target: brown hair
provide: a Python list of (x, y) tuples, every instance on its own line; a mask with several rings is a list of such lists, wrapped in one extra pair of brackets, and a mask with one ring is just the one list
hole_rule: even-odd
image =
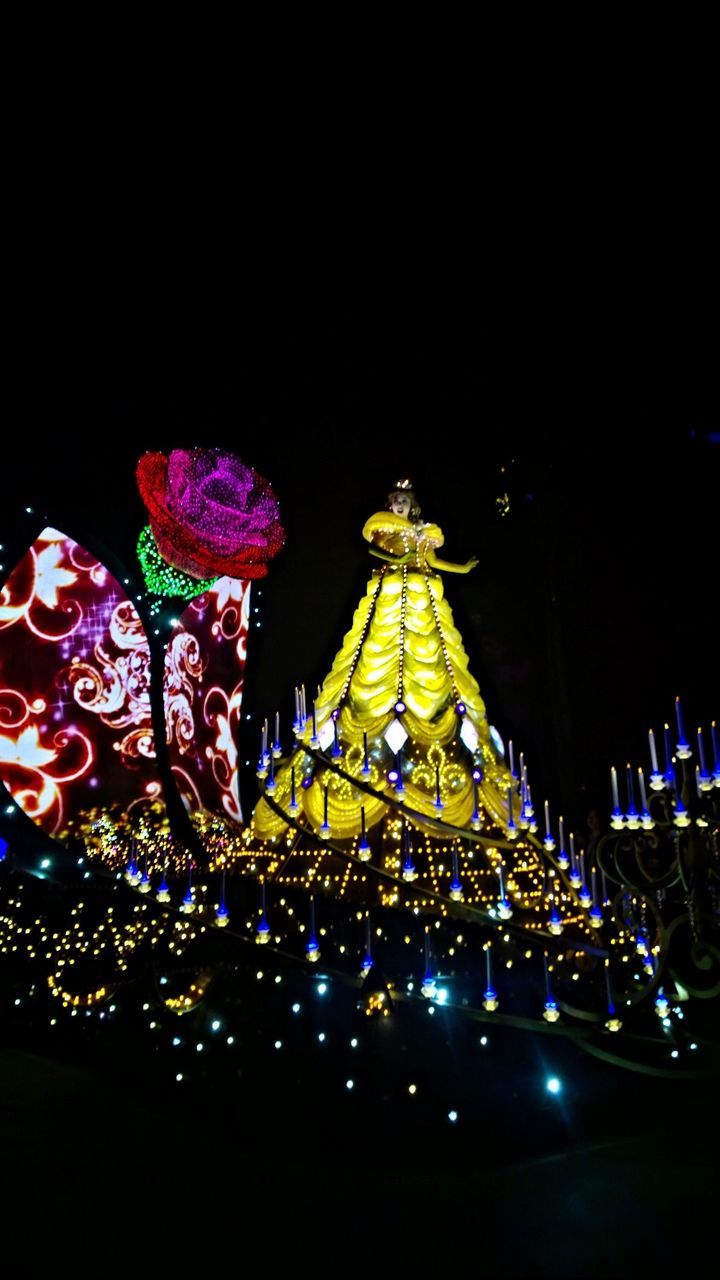
[(396, 495), (403, 495), (409, 497), (410, 501), (409, 519), (414, 522), (419, 519), (421, 512), (416, 495), (412, 486), (412, 482), (408, 479), (404, 479), (398, 481), (394, 487), (389, 491), (386, 502), (386, 509), (390, 510), (391, 499)]

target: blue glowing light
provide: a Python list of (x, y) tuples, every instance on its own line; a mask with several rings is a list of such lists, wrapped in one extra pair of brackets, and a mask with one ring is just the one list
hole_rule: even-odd
[(549, 1093), (556, 1095), (560, 1093), (562, 1088), (561, 1081), (556, 1077), (550, 1077), (546, 1082), (546, 1088)]

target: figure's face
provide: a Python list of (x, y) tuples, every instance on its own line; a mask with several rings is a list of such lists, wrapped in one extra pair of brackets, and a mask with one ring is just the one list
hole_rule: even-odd
[(407, 519), (409, 515), (411, 507), (411, 499), (408, 493), (397, 491), (389, 495), (390, 510), (394, 513)]

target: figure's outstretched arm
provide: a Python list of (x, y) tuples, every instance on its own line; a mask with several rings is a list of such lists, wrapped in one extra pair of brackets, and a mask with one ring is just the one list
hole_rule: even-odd
[(390, 553), (379, 550), (371, 546), (368, 553), (387, 562), (400, 565), (409, 562), (412, 556), (412, 551), (407, 552), (402, 556), (396, 556)]
[(480, 562), (475, 556), (462, 565), (443, 560), (435, 555), (435, 551), (431, 549), (427, 554), (427, 562), (431, 567), (440, 571), (467, 574)]

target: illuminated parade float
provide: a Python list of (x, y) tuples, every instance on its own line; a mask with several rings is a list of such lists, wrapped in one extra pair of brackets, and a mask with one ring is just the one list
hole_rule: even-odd
[[(567, 1038), (595, 1055), (660, 1071), (697, 1052), (700, 1035), (685, 1032), (690, 1008), (703, 1010), (719, 988), (716, 944), (720, 762), (714, 721), (689, 745), (678, 699), (673, 733), (665, 726), (662, 763), (651, 731), (648, 766), (610, 772), (613, 809), (607, 834), (585, 849), (547, 798), (534, 796), (527, 758), (491, 724), (447, 598), (446, 583), (478, 564), (445, 561), (440, 526), (424, 521), (410, 480), (400, 479), (362, 529), (374, 561), (366, 591), (322, 685), (290, 691), (291, 716), (268, 714), (255, 741), (260, 798), (247, 824), (241, 808), (239, 761), (249, 752), (249, 727), (241, 717), (252, 586), (285, 542), (277, 500), (268, 482), (228, 451), (200, 449), (142, 456), (137, 482), (150, 519), (137, 544), (146, 593), (52, 525), (44, 526), (7, 576), (0, 596), (0, 775), (12, 801), (47, 837), (38, 877), (61, 874), (65, 849), (82, 880), (67, 919), (52, 926), (17, 858), (2, 910), (2, 950), (13, 957), (15, 982), (48, 991), (51, 1010), (102, 1009), (137, 981), (142, 958), (160, 972), (157, 1004), (166, 1018), (208, 1007), (220, 971), (239, 989), (275, 965), (274, 984), (295, 992), (282, 1017), (298, 1017), (309, 988), (323, 996), (333, 982), (364, 1018), (441, 1007), (465, 1024), (480, 1022)], [(6, 874), (16, 851), (4, 838), (2, 852)]]

